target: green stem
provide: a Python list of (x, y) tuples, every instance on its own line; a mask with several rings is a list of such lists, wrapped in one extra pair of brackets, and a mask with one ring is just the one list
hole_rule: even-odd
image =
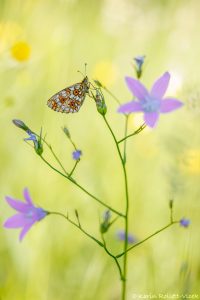
[[(51, 152), (55, 159), (58, 163), (64, 172), (67, 176), (69, 175), (65, 169), (61, 162), (53, 150), (50, 144), (49, 145), (43, 137), (42, 140), (44, 142)], [(33, 134), (34, 134), (38, 137), (40, 137), (38, 134), (33, 132)]]
[(103, 116), (105, 122), (114, 140), (119, 156), (122, 166), (123, 170), (125, 187), (125, 197), (126, 201), (125, 216), (125, 234), (124, 251), (123, 270), (123, 278), (124, 280), (122, 282), (122, 298), (120, 299), (125, 300), (126, 298), (126, 290), (127, 284), (126, 286), (127, 268), (127, 257), (128, 239), (128, 221), (129, 203), (128, 184), (126, 168), (125, 163), (120, 150), (119, 147), (117, 140), (114, 133), (107, 120), (105, 116)]
[(66, 219), (69, 222), (76, 227), (88, 237), (98, 244), (99, 246), (103, 247), (105, 251), (109, 256), (113, 258), (117, 266), (120, 276), (121, 280), (123, 280), (123, 276), (120, 265), (116, 257), (107, 249), (105, 241), (102, 234), (102, 237), (103, 243), (101, 242), (93, 236), (84, 230), (80, 224), (80, 221), (78, 224), (73, 221), (67, 216), (62, 213), (58, 212), (49, 212), (48, 210), (48, 214), (61, 216), (62, 217)]
[(131, 137), (138, 134), (143, 130), (145, 129), (146, 125), (144, 122), (138, 129), (131, 134), (130, 134), (126, 136), (120, 140), (119, 139), (118, 144), (124, 141), (130, 137)]
[(120, 106), (121, 104), (121, 103), (119, 99), (108, 89), (106, 88), (108, 87), (103, 86), (101, 87), (116, 101)]
[(59, 174), (62, 175), (62, 176), (70, 181), (78, 187), (84, 192), (92, 198), (98, 202), (105, 207), (106, 207), (115, 213), (120, 216), (125, 217), (121, 212), (119, 212), (99, 199), (89, 192), (79, 184), (72, 178), (64, 174), (53, 166), (42, 156), (40, 156), (43, 161), (52, 169)]
[(103, 242), (101, 242), (93, 236), (84, 230), (80, 225), (81, 224), (76, 224), (75, 222), (70, 219), (69, 218), (69, 217), (59, 212), (48, 212), (49, 214), (54, 215), (58, 215), (64, 218), (69, 222), (79, 229), (81, 231), (87, 236), (94, 241), (99, 245), (104, 248), (104, 245), (101, 243)]
[[(124, 136), (126, 137), (127, 136), (128, 124), (128, 119), (129, 115), (126, 115), (125, 126), (125, 131)], [(123, 158), (125, 164), (126, 162), (126, 149), (127, 141), (125, 138), (124, 143), (124, 155)]]
[(78, 163), (80, 160), (80, 159), (76, 161), (74, 165), (74, 166), (69, 174), (69, 177), (73, 177), (72, 176), (76, 168)]
[(114, 260), (116, 264), (120, 275), (120, 278), (123, 282), (124, 278), (122, 272), (121, 267), (117, 259), (108, 249), (106, 245), (105, 239), (104, 238), (103, 233), (101, 233), (102, 241), (103, 241), (104, 249), (108, 255), (112, 257)]
[(117, 255), (116, 254), (116, 258), (119, 258), (124, 255), (131, 250), (136, 247), (142, 244), (146, 241), (148, 240), (159, 233), (163, 231), (169, 227), (180, 222), (176, 221), (173, 221), (175, 222), (170, 223), (167, 225), (163, 227), (147, 237), (141, 241), (135, 244), (126, 250), (126, 252), (124, 251), (121, 253)]

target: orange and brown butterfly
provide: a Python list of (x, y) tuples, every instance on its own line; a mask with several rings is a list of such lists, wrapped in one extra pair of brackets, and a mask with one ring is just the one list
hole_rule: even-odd
[(47, 101), (47, 105), (52, 109), (55, 111), (65, 113), (71, 113), (78, 112), (84, 101), (87, 93), (89, 92), (90, 84), (88, 80), (88, 79), (87, 75), (80, 83), (77, 83), (66, 88), (60, 91), (54, 95)]

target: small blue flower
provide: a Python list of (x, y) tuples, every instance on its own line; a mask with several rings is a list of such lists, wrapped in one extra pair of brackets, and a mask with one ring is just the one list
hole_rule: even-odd
[(191, 222), (189, 219), (183, 218), (179, 221), (180, 226), (187, 228), (190, 224)]
[(27, 132), (29, 136), (30, 137), (23, 139), (26, 141), (33, 141), (34, 147), (35, 150), (38, 155), (41, 155), (43, 152), (42, 136), (42, 130), (39, 137), (37, 137), (34, 133), (29, 130)]
[(143, 64), (145, 59), (145, 56), (139, 56), (139, 55), (134, 58), (134, 59), (136, 63), (136, 66), (138, 70), (141, 70)]
[[(118, 239), (118, 240), (123, 241), (125, 240), (125, 231), (121, 230), (118, 230), (116, 234), (116, 235)], [(134, 235), (130, 234), (128, 234), (128, 243), (130, 244), (137, 243), (137, 239)]]
[(37, 142), (37, 138), (35, 134), (30, 131), (26, 133), (30, 134), (29, 135), (29, 137), (24, 139), (26, 141), (33, 141), (34, 143)]
[(77, 161), (80, 160), (80, 156), (82, 155), (82, 151), (80, 150), (77, 150), (73, 151), (72, 155), (73, 159)]

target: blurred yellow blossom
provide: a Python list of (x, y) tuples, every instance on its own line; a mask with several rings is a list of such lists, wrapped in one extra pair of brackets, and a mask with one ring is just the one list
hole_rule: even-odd
[(111, 63), (112, 62), (106, 61), (102, 61), (98, 63), (97, 63), (93, 71), (93, 75), (92, 73), (93, 78), (98, 80), (104, 84), (105, 85), (109, 85), (114, 83), (117, 77), (117, 70), (116, 66)]
[(200, 172), (200, 149), (191, 149), (184, 152), (182, 157), (181, 158), (180, 164), (180, 168), (185, 172), (192, 174), (199, 174)]
[(29, 59), (31, 50), (29, 44), (23, 41), (19, 41), (17, 42), (13, 45), (11, 49), (11, 53), (12, 57), (18, 61), (23, 62), (21, 61), (25, 61)]
[(22, 34), (22, 29), (19, 24), (18, 24), (14, 22), (7, 21), (5, 22), (0, 22), (0, 52), (5, 50), (10, 44), (11, 42), (12, 44), (14, 40)]

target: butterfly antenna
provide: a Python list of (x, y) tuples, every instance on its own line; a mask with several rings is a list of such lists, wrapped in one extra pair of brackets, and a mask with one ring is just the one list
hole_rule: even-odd
[(85, 76), (86, 76), (87, 64), (86, 62), (85, 65)]
[(79, 70), (76, 72), (80, 73), (83, 77), (85, 77), (83, 73)]
[(78, 72), (84, 77), (86, 77), (86, 75), (87, 63), (85, 63), (85, 67), (84, 72), (86, 74), (83, 74), (80, 70), (76, 71)]

